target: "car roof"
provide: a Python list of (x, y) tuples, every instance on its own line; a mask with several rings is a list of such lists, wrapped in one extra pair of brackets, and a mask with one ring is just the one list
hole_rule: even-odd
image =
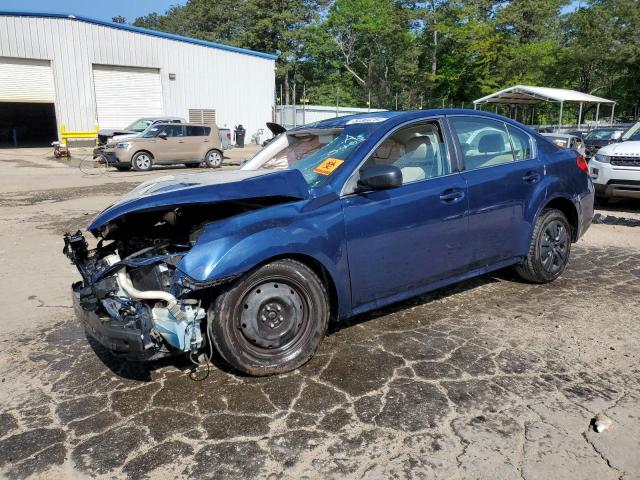
[(183, 122), (179, 123), (169, 122), (160, 122), (153, 125), (156, 126), (170, 126), (168, 125), (175, 126), (175, 125), (182, 126), (188, 126), (207, 127), (212, 127), (213, 125), (202, 124), (198, 123), (187, 123)]
[(405, 121), (419, 120), (422, 118), (450, 115), (463, 115), (489, 118), (500, 121), (504, 121), (525, 129), (532, 134), (538, 134), (528, 126), (519, 123), (506, 117), (486, 111), (466, 109), (426, 109), (424, 110), (388, 111), (381, 111), (361, 113), (323, 120), (297, 127), (287, 130), (287, 134), (317, 128), (343, 128), (348, 125), (355, 124), (377, 123), (379, 125), (391, 121), (395, 124), (403, 123)]

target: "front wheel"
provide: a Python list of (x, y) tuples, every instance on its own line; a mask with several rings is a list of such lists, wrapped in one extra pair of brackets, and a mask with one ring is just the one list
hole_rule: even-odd
[(568, 262), (571, 248), (572, 229), (566, 217), (561, 211), (553, 209), (542, 210), (542, 212), (536, 221), (527, 257), (516, 268), (517, 273), (525, 280), (537, 283), (548, 283), (559, 277), (565, 269)]
[(290, 371), (306, 363), (314, 354), (326, 331), (330, 314), (329, 299), (324, 285), (314, 272), (305, 265), (292, 259), (283, 259), (263, 266), (246, 275), (219, 296), (209, 309), (208, 321), (214, 344), (221, 355), (231, 366), (250, 375), (263, 376)]
[(221, 152), (217, 150), (210, 150), (205, 157), (205, 162), (208, 167), (213, 168), (221, 168), (223, 160), (223, 156)]
[(137, 152), (132, 158), (131, 163), (134, 170), (139, 171), (147, 171), (151, 170), (153, 161), (151, 155), (146, 152)]

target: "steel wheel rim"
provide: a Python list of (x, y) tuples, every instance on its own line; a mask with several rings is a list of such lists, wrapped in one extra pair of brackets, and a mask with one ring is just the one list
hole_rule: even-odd
[(565, 225), (560, 220), (554, 220), (547, 225), (544, 229), (539, 251), (542, 267), (548, 272), (552, 274), (558, 273), (566, 263), (569, 245), (569, 236)]
[(281, 278), (273, 278), (250, 286), (242, 297), (237, 317), (237, 331), (246, 348), (253, 353), (263, 357), (275, 357), (295, 349), (304, 337), (310, 325), (309, 318), (310, 309), (307, 293), (302, 286)]
[(214, 151), (209, 153), (208, 159), (210, 164), (214, 166), (219, 166), (221, 162), (221, 156), (218, 152)]
[(147, 155), (143, 154), (136, 157), (136, 164), (139, 168), (144, 169), (148, 169), (151, 165), (151, 161), (150, 159)]

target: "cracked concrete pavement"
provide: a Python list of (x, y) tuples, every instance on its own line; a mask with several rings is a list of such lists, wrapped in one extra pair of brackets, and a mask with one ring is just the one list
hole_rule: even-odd
[[(640, 304), (640, 255), (639, 202), (624, 202), (604, 210), (584, 240), (574, 245), (570, 267), (556, 283), (543, 286), (521, 283), (505, 271), (472, 280), (332, 326), (314, 359), (294, 373), (268, 378), (249, 378), (231, 370), (216, 356), (209, 377), (198, 383), (188, 377), (188, 363), (177, 359), (141, 366), (115, 360), (86, 336), (73, 318), (67, 288), (78, 276), (61, 254), (61, 231), (86, 225), (91, 216), (141, 179), (132, 175), (88, 176), (36, 153), (0, 151), (0, 293), (4, 311), (0, 327), (0, 477), (13, 478), (288, 478), (451, 478), (524, 479), (640, 478)], [(613, 419), (614, 431), (597, 434), (590, 427), (590, 420), (600, 412)], [(22, 189), (21, 176), (32, 186)]]

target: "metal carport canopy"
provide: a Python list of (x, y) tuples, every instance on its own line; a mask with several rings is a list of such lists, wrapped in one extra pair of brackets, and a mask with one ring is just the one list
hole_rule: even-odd
[(596, 117), (596, 122), (598, 121), (601, 104), (607, 104), (611, 105), (611, 118), (610, 123), (613, 124), (614, 113), (616, 102), (611, 100), (573, 90), (543, 87), (520, 85), (515, 85), (473, 101), (475, 109), (481, 104), (533, 105), (545, 102), (556, 102), (560, 104), (558, 128), (562, 126), (563, 107), (565, 102), (580, 103), (580, 110), (578, 120), (578, 127), (580, 127), (582, 122), (582, 112), (584, 104), (597, 104)]

